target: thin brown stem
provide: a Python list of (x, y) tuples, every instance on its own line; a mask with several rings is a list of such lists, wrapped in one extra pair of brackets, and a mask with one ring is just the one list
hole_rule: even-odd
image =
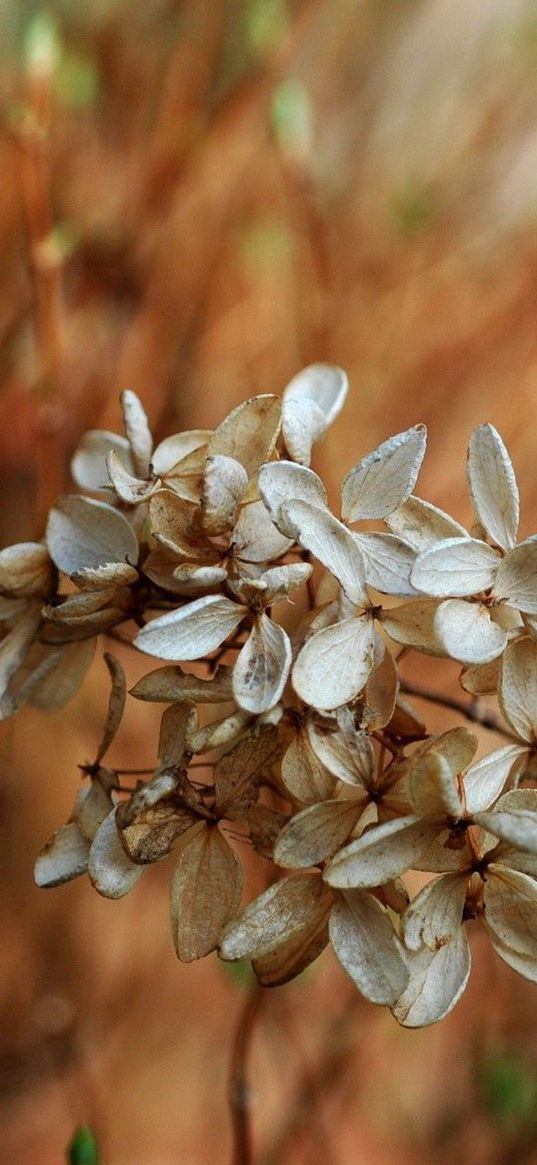
[(233, 1138), (232, 1165), (253, 1165), (253, 1143), (250, 1117), (251, 1113), (250, 1096), (247, 1075), (247, 1060), (254, 1028), (263, 998), (263, 988), (257, 983), (250, 988), (241, 1012), (235, 1034), (232, 1053), (229, 1086), (229, 1102), (231, 1115)]
[(407, 680), (402, 680), (400, 684), (400, 691), (411, 696), (448, 708), (459, 713), (468, 720), (498, 734), (511, 741), (520, 743), (519, 738), (507, 729), (500, 719), (494, 713), (482, 710), (476, 702), (466, 702), (455, 697), (448, 696), (443, 693), (426, 688)]

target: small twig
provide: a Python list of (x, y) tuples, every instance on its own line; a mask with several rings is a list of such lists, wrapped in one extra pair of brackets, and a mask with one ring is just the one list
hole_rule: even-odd
[(428, 689), (407, 680), (401, 680), (400, 685), (400, 691), (404, 693), (415, 697), (450, 709), (459, 713), (468, 720), (498, 734), (511, 741), (520, 743), (519, 738), (505, 727), (495, 713), (482, 711), (475, 702), (467, 702), (445, 695), (440, 692)]
[(232, 1165), (252, 1165), (253, 1161), (252, 1132), (250, 1118), (250, 1095), (247, 1077), (247, 1061), (255, 1022), (261, 1006), (264, 992), (260, 984), (256, 982), (250, 989), (241, 1012), (234, 1039), (231, 1063), (229, 1087), (229, 1102), (231, 1114), (233, 1137), (233, 1146)]

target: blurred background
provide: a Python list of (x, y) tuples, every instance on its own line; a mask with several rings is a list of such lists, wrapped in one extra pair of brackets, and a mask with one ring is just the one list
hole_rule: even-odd
[[(509, 447), (521, 482), (523, 535), (534, 532), (537, 518), (537, 11), (534, 0), (143, 0), (2, 1), (0, 5), (0, 421), (1, 545), (41, 535), (44, 514), (59, 490), (69, 488), (69, 457), (86, 427), (119, 428), (118, 393), (128, 386), (141, 394), (158, 438), (184, 428), (213, 427), (233, 405), (255, 392), (280, 392), (296, 370), (316, 359), (340, 364), (350, 373), (350, 402), (319, 450), (315, 464), (336, 494), (340, 475), (380, 441), (420, 420), (429, 424), (430, 446), (419, 493), (468, 521), (463, 464), (469, 431), (485, 419), (497, 425)], [(28, 709), (1, 726), (2, 956), (0, 971), (0, 1160), (8, 1165), (58, 1165), (78, 1123), (90, 1122), (107, 1165), (206, 1165), (228, 1161), (231, 1145), (227, 1096), (230, 1043), (248, 986), (248, 970), (224, 968), (214, 956), (192, 967), (177, 964), (167, 930), (168, 862), (151, 870), (130, 897), (117, 903), (101, 900), (84, 881), (46, 893), (33, 888), (32, 869), (39, 848), (70, 811), (81, 763), (94, 755), (107, 698), (104, 664), (98, 661), (67, 711), (50, 716)], [(363, 1002), (328, 953), (292, 985), (265, 994), (249, 1057), (257, 1165), (443, 1165), (459, 1158), (474, 1165), (537, 1163), (537, 991), (501, 964), (476, 933), (472, 984), (454, 1014), (439, 1027), (416, 1033), (399, 1029), (390, 1015)], [(155, 755), (159, 711), (137, 704), (125, 720), (109, 763), (139, 764)], [(455, 666), (424, 661), (412, 677), (457, 691)], [(428, 712), (431, 730), (446, 726), (443, 712)], [(128, 663), (133, 682), (148, 664)]]

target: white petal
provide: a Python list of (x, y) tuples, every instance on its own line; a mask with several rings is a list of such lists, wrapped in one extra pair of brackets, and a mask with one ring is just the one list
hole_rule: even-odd
[(117, 496), (126, 504), (135, 505), (147, 500), (159, 486), (159, 482), (153, 482), (133, 476), (124, 466), (116, 452), (112, 450), (107, 454), (106, 463), (108, 475)]
[(308, 724), (308, 739), (315, 754), (329, 772), (345, 783), (366, 790), (371, 786), (374, 773), (375, 758), (371, 740), (365, 732), (355, 732), (352, 737), (339, 731), (329, 731), (311, 718)]
[(184, 661), (202, 658), (222, 644), (240, 624), (247, 611), (244, 607), (222, 596), (205, 596), (155, 619), (144, 627), (135, 638), (134, 643), (140, 650), (163, 659)]
[(532, 982), (537, 983), (537, 958), (532, 955), (513, 950), (500, 941), (498, 937), (492, 931), (487, 929), (485, 917), (484, 922), (493, 946), (496, 952), (504, 962), (519, 974)]
[(191, 453), (206, 446), (212, 434), (211, 430), (192, 430), (170, 436), (159, 443), (152, 456), (153, 472), (159, 476), (166, 474)]
[(290, 641), (284, 629), (263, 613), (255, 621), (247, 641), (240, 652), (233, 669), (233, 693), (236, 703), (246, 710), (256, 714), (269, 710), (277, 704), (284, 690), (291, 664), (292, 655)]
[(300, 652), (293, 668), (292, 679), (295, 690), (302, 700), (316, 708), (330, 710), (348, 702), (364, 687), (373, 665), (374, 623), (367, 615), (346, 620), (316, 633), (307, 641)]
[(434, 597), (449, 597), (470, 596), (492, 587), (500, 560), (498, 554), (487, 544), (477, 539), (467, 538), (447, 538), (420, 554), (412, 571), (412, 582), (416, 589)]
[(419, 950), (424, 944), (434, 951), (444, 944), (455, 935), (462, 922), (463, 913), (470, 873), (464, 872), (448, 874), (429, 882), (413, 900), (403, 916), (402, 920), (405, 943), (410, 950)]
[(53, 586), (55, 573), (46, 547), (40, 543), (26, 542), (9, 546), (0, 552), (0, 591), (6, 592), (10, 596), (24, 598), (36, 596), (46, 596)]
[(299, 500), (308, 502), (321, 509), (327, 506), (327, 497), (324, 485), (319, 477), (311, 470), (293, 462), (282, 460), (263, 465), (259, 471), (258, 480), (259, 491), (273, 521), (284, 534), (294, 539), (294, 529), (286, 525), (281, 511), (282, 506), (291, 500)]
[(125, 390), (121, 395), (121, 404), (126, 435), (131, 451), (135, 473), (142, 478), (147, 478), (149, 474), (153, 442), (146, 413), (137, 395), (132, 390)]
[(469, 947), (462, 927), (455, 937), (435, 952), (425, 949), (407, 957), (407, 966), (410, 973), (410, 983), (392, 1010), (397, 1021), (405, 1027), (420, 1028), (437, 1022), (451, 1012), (464, 992), (469, 978), (471, 964)]
[(313, 400), (299, 399), (289, 399), (283, 401), (282, 412), (282, 432), (286, 449), (291, 457), (301, 465), (309, 466), (311, 457), (312, 446), (323, 433), (326, 427), (324, 414), (317, 404)]
[(278, 558), (289, 550), (294, 540), (282, 535), (272, 521), (262, 500), (243, 506), (233, 532), (233, 543), (237, 556), (245, 562), (257, 563), (268, 562)]
[(489, 934), (510, 949), (535, 958), (537, 951), (537, 882), (526, 874), (506, 869), (503, 865), (491, 864), (488, 870), (484, 891), (485, 921)]
[(416, 553), (420, 553), (440, 541), (453, 537), (468, 537), (467, 530), (438, 507), (412, 495), (386, 518), (386, 522), (391, 531), (410, 545)]
[(467, 812), (471, 814), (484, 811), (494, 803), (504, 787), (515, 762), (525, 752), (518, 745), (507, 745), (506, 746), (484, 757), (475, 764), (469, 768), (464, 778), (464, 786), (465, 800)]
[(367, 518), (384, 518), (409, 497), (414, 488), (426, 447), (426, 430), (424, 425), (418, 425), (391, 438), (359, 462), (357, 466), (345, 476), (342, 486), (342, 515), (345, 521), (354, 521)]
[(394, 1005), (407, 986), (409, 977), (397, 938), (387, 912), (372, 895), (360, 890), (351, 890), (339, 896), (331, 912), (329, 927), (330, 939), (336, 956), (363, 995), (373, 1003)]
[(306, 502), (296, 501), (286, 503), (281, 510), (287, 527), (293, 529), (295, 537), (303, 547), (312, 553), (337, 579), (351, 602), (358, 605), (367, 605), (368, 601), (365, 585), (365, 568), (364, 561), (356, 540), (351, 532), (330, 513)]
[(499, 698), (501, 708), (505, 718), (519, 737), (530, 744), (537, 740), (537, 643), (529, 637), (523, 637), (509, 644), (503, 656)]
[(85, 873), (88, 867), (88, 857), (90, 849), (90, 843), (82, 834), (75, 822), (71, 822), (56, 831), (40, 853), (35, 864), (34, 875), (36, 884), (40, 887), (53, 887), (69, 881)]
[(209, 535), (217, 535), (232, 528), (235, 523), (239, 505), (248, 485), (248, 476), (240, 462), (226, 456), (214, 455), (207, 458), (204, 474), (204, 480), (202, 500), (202, 526)]
[(515, 474), (504, 443), (495, 428), (490, 424), (484, 424), (474, 430), (470, 439), (467, 464), (469, 491), (477, 517), (492, 541), (507, 550), (515, 545), (519, 516), (519, 497)]
[(281, 601), (291, 595), (311, 577), (313, 567), (308, 563), (290, 563), (263, 571), (259, 580), (266, 588), (264, 594), (267, 605)]
[(109, 563), (127, 562), (135, 565), (138, 558), (138, 542), (134, 530), (122, 513), (101, 501), (74, 496), (61, 498), (50, 512), (47, 527), (47, 545), (52, 558), (59, 569), (69, 574), (89, 568), (94, 569)]
[(479, 812), (474, 815), (474, 821), (488, 832), (517, 848), (536, 854), (537, 850), (537, 814), (531, 811), (521, 810), (506, 812), (501, 810), (489, 812)]
[(380, 885), (410, 869), (421, 856), (440, 831), (440, 827), (419, 819), (412, 815), (388, 822), (373, 828), (341, 850), (325, 870), (325, 881), (338, 888), (369, 887)]
[(373, 533), (354, 534), (365, 561), (365, 575), (367, 584), (384, 594), (403, 596), (415, 596), (417, 592), (409, 579), (416, 559), (415, 551), (399, 538), (391, 534)]
[(494, 593), (495, 597), (506, 600), (509, 605), (519, 611), (530, 614), (537, 615), (537, 542), (536, 538), (530, 538), (517, 546), (506, 555), (499, 565), (494, 586)]
[(99, 828), (92, 843), (89, 856), (88, 871), (92, 883), (99, 893), (106, 897), (114, 899), (120, 898), (130, 891), (139, 879), (144, 867), (132, 863), (122, 846), (117, 829), (114, 809), (105, 819)]
[(324, 417), (325, 427), (329, 426), (340, 412), (345, 402), (348, 390), (348, 379), (346, 374), (340, 367), (318, 363), (307, 366), (294, 376), (283, 391), (284, 412), (286, 403), (293, 401), (312, 401), (321, 411)]
[(80, 488), (92, 492), (102, 492), (109, 493), (109, 488), (106, 458), (110, 451), (114, 450), (128, 471), (133, 472), (134, 467), (128, 441), (122, 437), (107, 431), (91, 430), (84, 435), (71, 461), (71, 472), (74, 480)]
[(507, 642), (507, 634), (498, 624), (491, 619), (489, 609), (482, 604), (453, 599), (442, 602), (438, 608), (434, 622), (435, 633), (444, 650), (453, 658), (463, 663), (488, 663), (501, 654)]

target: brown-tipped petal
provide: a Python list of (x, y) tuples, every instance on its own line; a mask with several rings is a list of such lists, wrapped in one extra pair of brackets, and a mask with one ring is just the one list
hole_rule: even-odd
[(88, 867), (88, 859), (90, 848), (90, 844), (80, 831), (76, 823), (72, 822), (57, 830), (46, 844), (39, 855), (35, 864), (34, 875), (35, 882), (39, 887), (46, 888), (55, 887), (71, 880), (85, 873)]

